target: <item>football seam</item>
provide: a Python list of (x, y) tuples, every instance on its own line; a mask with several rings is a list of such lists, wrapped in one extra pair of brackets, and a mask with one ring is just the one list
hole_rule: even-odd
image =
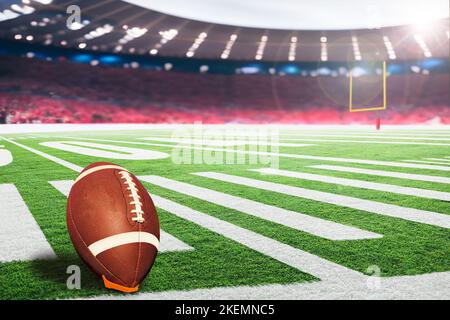
[[(89, 249), (89, 248), (81, 235), (81, 233), (79, 232), (76, 224), (71, 213), (70, 200), (69, 201), (68, 204), (68, 214), (73, 224), (75, 232), (83, 244), (86, 248), (88, 252), (94, 259), (96, 261), (108, 272), (122, 282), (122, 285), (126, 286), (127, 285), (126, 282), (116, 275), (111, 271), (98, 259), (93, 255)], [(70, 195), (69, 193), (69, 200), (70, 199)]]
[[(142, 242), (140, 241), (141, 237), (139, 234), (138, 250), (137, 259), (134, 272), (133, 285), (133, 286), (136, 284), (137, 280), (138, 271), (141, 259), (141, 252)], [(125, 205), (126, 211), (125, 215), (125, 219), (130, 223), (128, 220), (128, 209), (127, 194), (126, 194), (122, 191), (122, 195)], [(120, 171), (119, 169), (115, 169), (114, 175), (119, 184), (121, 190), (122, 190), (123, 184), (121, 178), (117, 176), (118, 171)], [(141, 232), (142, 230), (141, 224), (135, 223), (135, 225), (137, 224), (138, 226), (138, 231)], [(137, 179), (133, 174), (129, 174), (132, 175), (132, 178)], [(144, 203), (142, 207), (145, 207)], [(144, 197), (142, 197), (144, 201)], [(129, 225), (133, 226), (132, 224)]]

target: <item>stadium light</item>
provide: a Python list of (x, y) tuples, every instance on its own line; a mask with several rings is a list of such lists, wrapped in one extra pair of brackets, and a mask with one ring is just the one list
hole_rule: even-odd
[(27, 15), (32, 13), (36, 10), (34, 8), (26, 5), (22, 6), (21, 6), (17, 4), (13, 4), (12, 6), (11, 4), (11, 9), (15, 11), (24, 15)]
[(257, 51), (255, 56), (255, 60), (260, 60), (263, 58), (264, 52), (268, 39), (269, 38), (265, 35), (264, 34), (261, 38), (261, 40), (259, 43)]
[(0, 22), (3, 21), (14, 19), (20, 16), (20, 14), (11, 10), (7, 9), (6, 10), (0, 11)]
[(83, 36), (86, 40), (91, 40), (100, 37), (113, 31), (114, 29), (114, 27), (113, 26), (109, 24), (105, 24), (105, 25), (98, 27), (94, 30), (91, 31)]
[(288, 58), (289, 61), (295, 61), (296, 54), (296, 50), (298, 41), (298, 39), (296, 36), (292, 36), (290, 40), (291, 40), (289, 49)]
[(328, 59), (327, 42), (327, 37), (323, 36), (320, 38), (321, 46), (321, 61), (327, 61)]
[(52, 0), (35, 0), (33, 1), (38, 2), (44, 5), (47, 5), (52, 3), (54, 1)]
[(392, 44), (388, 36), (384, 36), (383, 38), (384, 44), (386, 48), (389, 59), (394, 60), (396, 59), (396, 54)]
[(170, 41), (171, 40), (178, 34), (178, 30), (174, 29), (169, 29), (171, 30), (161, 31), (159, 33), (162, 38)]
[(203, 43), (207, 36), (207, 33), (205, 32), (201, 32), (203, 33), (200, 33), (194, 41), (194, 42), (191, 46), (186, 53), (186, 56), (189, 57), (193, 57), (195, 53), (195, 52), (200, 46)]
[(432, 54), (425, 42), (423, 38), (420, 34), (416, 34), (415, 33), (414, 38), (418, 44), (421, 48), (425, 57), (430, 58), (428, 57), (432, 57)]
[(163, 46), (174, 38), (178, 35), (178, 30), (176, 29), (170, 29), (168, 30), (163, 30), (158, 32), (158, 33), (161, 37), (160, 41), (148, 52), (152, 55), (156, 55)]
[(221, 59), (227, 59), (229, 56), (231, 52), (231, 50), (234, 45), (236, 41), (238, 36), (236, 34), (232, 34), (229, 39), (224, 50), (221, 55)]
[(352, 43), (354, 55), (355, 60), (358, 61), (362, 60), (362, 56), (360, 50), (358, 40), (356, 36), (352, 36)]

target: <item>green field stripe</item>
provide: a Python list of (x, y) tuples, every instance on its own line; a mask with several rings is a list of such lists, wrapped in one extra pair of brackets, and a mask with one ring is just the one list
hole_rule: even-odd
[(377, 182), (372, 182), (355, 179), (351, 179), (335, 177), (328, 175), (323, 175), (313, 174), (298, 170), (293, 171), (269, 168), (261, 168), (259, 169), (250, 169), (253, 171), (261, 173), (263, 175), (269, 175), (280, 176), (297, 179), (335, 184), (342, 186), (344, 186), (365, 189), (398, 194), (422, 198), (432, 199), (450, 202), (450, 193), (410, 187), (406, 187), (390, 184), (385, 184)]
[[(318, 165), (317, 165), (315, 166), (311, 166), (308, 168), (327, 170), (331, 170), (327, 172), (337, 171), (338, 172), (345, 172), (353, 175), (354, 174), (358, 175), (367, 179), (366, 175), (375, 176), (379, 179), (381, 177), (390, 177), (403, 179), (412, 180), (411, 183), (420, 183), (424, 181), (427, 182), (434, 182), (439, 183), (450, 184), (450, 177), (446, 177), (429, 175), (416, 174), (412, 174), (397, 172), (378, 170), (362, 169), (353, 167), (345, 166)], [(449, 188), (450, 191), (450, 185)]]
[[(198, 288), (229, 287), (244, 285), (257, 285), (275, 283), (286, 283), (310, 281), (315, 280), (313, 277), (254, 251), (196, 225), (167, 213), (163, 210), (157, 210), (161, 223), (167, 231), (195, 247), (197, 251), (173, 252), (159, 255), (151, 272), (142, 285), (140, 292), (176, 290), (186, 290)], [(111, 291), (104, 288), (100, 279), (96, 278), (85, 266), (73, 250), (52, 261), (39, 261), (16, 263), (0, 264), (0, 280), (4, 289), (0, 292), (0, 299), (37, 299), (85, 297), (104, 294), (111, 294)], [(66, 285), (67, 276), (66, 269), (70, 265), (79, 265), (82, 270), (82, 290), (67, 290)]]
[[(380, 267), (384, 276), (427, 273), (433, 270), (448, 271), (448, 259), (445, 247), (447, 230), (400, 220), (393, 222), (391, 218), (379, 216), (374, 219), (373, 215), (362, 212), (354, 215), (354, 210), (343, 208), (335, 209), (321, 205), (315, 207), (320, 211), (312, 210), (318, 214), (330, 220), (342, 222), (384, 234), (384, 238), (372, 240), (346, 241), (329, 241), (279, 225), (253, 217), (232, 209), (225, 209), (221, 206), (191, 197), (144, 182), (151, 194), (155, 194), (188, 206), (192, 208), (274, 239), (361, 272), (365, 272), (368, 266), (376, 264)], [(228, 192), (256, 199), (276, 205), (282, 204), (294, 210), (301, 204), (305, 205), (306, 201), (296, 200), (289, 201), (282, 197), (269, 192), (248, 192), (239, 188), (230, 189), (228, 184)], [(226, 190), (221, 183), (214, 182), (208, 185), (214, 189)], [(196, 177), (183, 177), (183, 181), (202, 182)], [(203, 187), (208, 184), (202, 183)]]
[(313, 190), (257, 179), (253, 179), (235, 175), (231, 175), (217, 172), (201, 172), (193, 174), (200, 176), (236, 184), (260, 189), (311, 200), (323, 202), (338, 206), (342, 206), (386, 216), (403, 219), (414, 222), (427, 224), (448, 229), (450, 228), (450, 215), (441, 214), (436, 212), (421, 210), (368, 200), (352, 197), (339, 195), (331, 193)]
[(193, 197), (213, 203), (229, 209), (235, 210), (246, 214), (291, 228), (300, 231), (330, 240), (351, 240), (372, 239), (381, 238), (381, 235), (321, 219), (299, 212), (290, 211), (274, 206), (270, 206), (263, 203), (201, 187), (158, 176), (139, 176), (140, 180)]

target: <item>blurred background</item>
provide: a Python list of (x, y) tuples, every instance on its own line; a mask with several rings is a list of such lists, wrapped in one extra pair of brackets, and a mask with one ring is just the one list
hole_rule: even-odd
[(371, 124), (378, 115), (374, 112), (349, 113), (349, 72), (353, 75), (354, 108), (382, 106), (383, 61), (386, 61), (387, 109), (379, 114), (386, 124), (450, 124), (449, 61), (449, 0), (382, 1), (364, 0), (268, 1), (200, 0), (154, 1), (136, 0), (132, 1), (2, 0), (0, 4), (0, 123), (190, 123), (197, 121), (210, 123), (359, 124)]

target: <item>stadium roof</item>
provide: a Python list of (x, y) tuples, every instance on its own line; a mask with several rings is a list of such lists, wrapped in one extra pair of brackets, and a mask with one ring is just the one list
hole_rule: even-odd
[[(328, 29), (314, 30), (298, 30), (299, 25), (291, 29), (253, 28), (227, 24), (200, 21), (157, 11), (123, 1), (101, 0), (5, 0), (0, 3), (0, 38), (21, 42), (99, 51), (156, 56), (219, 59), (277, 61), (341, 61), (364, 60), (414, 60), (435, 57), (449, 57), (449, 18), (428, 21), (439, 16), (427, 16), (415, 22), (428, 22), (415, 25), (410, 25), (343, 30), (335, 30), (328, 16), (316, 16), (316, 21), (328, 22)], [(279, 1), (280, 11), (271, 10), (271, 17), (264, 19), (273, 23), (284, 20), (293, 21), (292, 16), (284, 15), (292, 1)], [(70, 4), (80, 6), (81, 20), (69, 19), (68, 8), (72, 15)], [(436, 13), (440, 0), (428, 0), (429, 10), (424, 12)], [(256, 18), (259, 12), (266, 12), (273, 1), (265, 1), (254, 14)], [(323, 13), (333, 12), (331, 4), (338, 1), (326, 1), (331, 7), (325, 7), (324, 0), (316, 1), (317, 5), (323, 4)], [(219, 21), (207, 12), (214, 6), (207, 5), (204, 12), (210, 21)], [(302, 15), (298, 20), (307, 23), (310, 12)], [(191, 4), (195, 10), (195, 4), (207, 2), (198, 0), (183, 2)], [(164, 8), (155, 6), (163, 2), (154, 0), (150, 2), (160, 11)], [(360, 9), (353, 12), (353, 17), (359, 17)], [(255, 9), (255, 1), (245, 1), (246, 5), (252, 4)], [(378, 2), (373, 2), (372, 8), (380, 8)], [(448, 15), (448, 5), (441, 15)], [(237, 1), (227, 1), (231, 7)], [(298, 2), (299, 8), (307, 2)], [(412, 7), (417, 1), (408, 1)], [(405, 5), (404, 10), (407, 14), (409, 6)], [(185, 10), (185, 16), (193, 11)], [(229, 12), (239, 9), (230, 7)], [(404, 18), (396, 23), (406, 22)], [(169, 3), (181, 3), (178, 0)], [(191, 18), (202, 19), (198, 16)]]
[(344, 30), (387, 27), (426, 22), (449, 17), (449, 0), (338, 0), (281, 0), (244, 0), (170, 0), (127, 0), (125, 1), (149, 9), (184, 18), (213, 23), (235, 26), (270, 29), (301, 30)]

